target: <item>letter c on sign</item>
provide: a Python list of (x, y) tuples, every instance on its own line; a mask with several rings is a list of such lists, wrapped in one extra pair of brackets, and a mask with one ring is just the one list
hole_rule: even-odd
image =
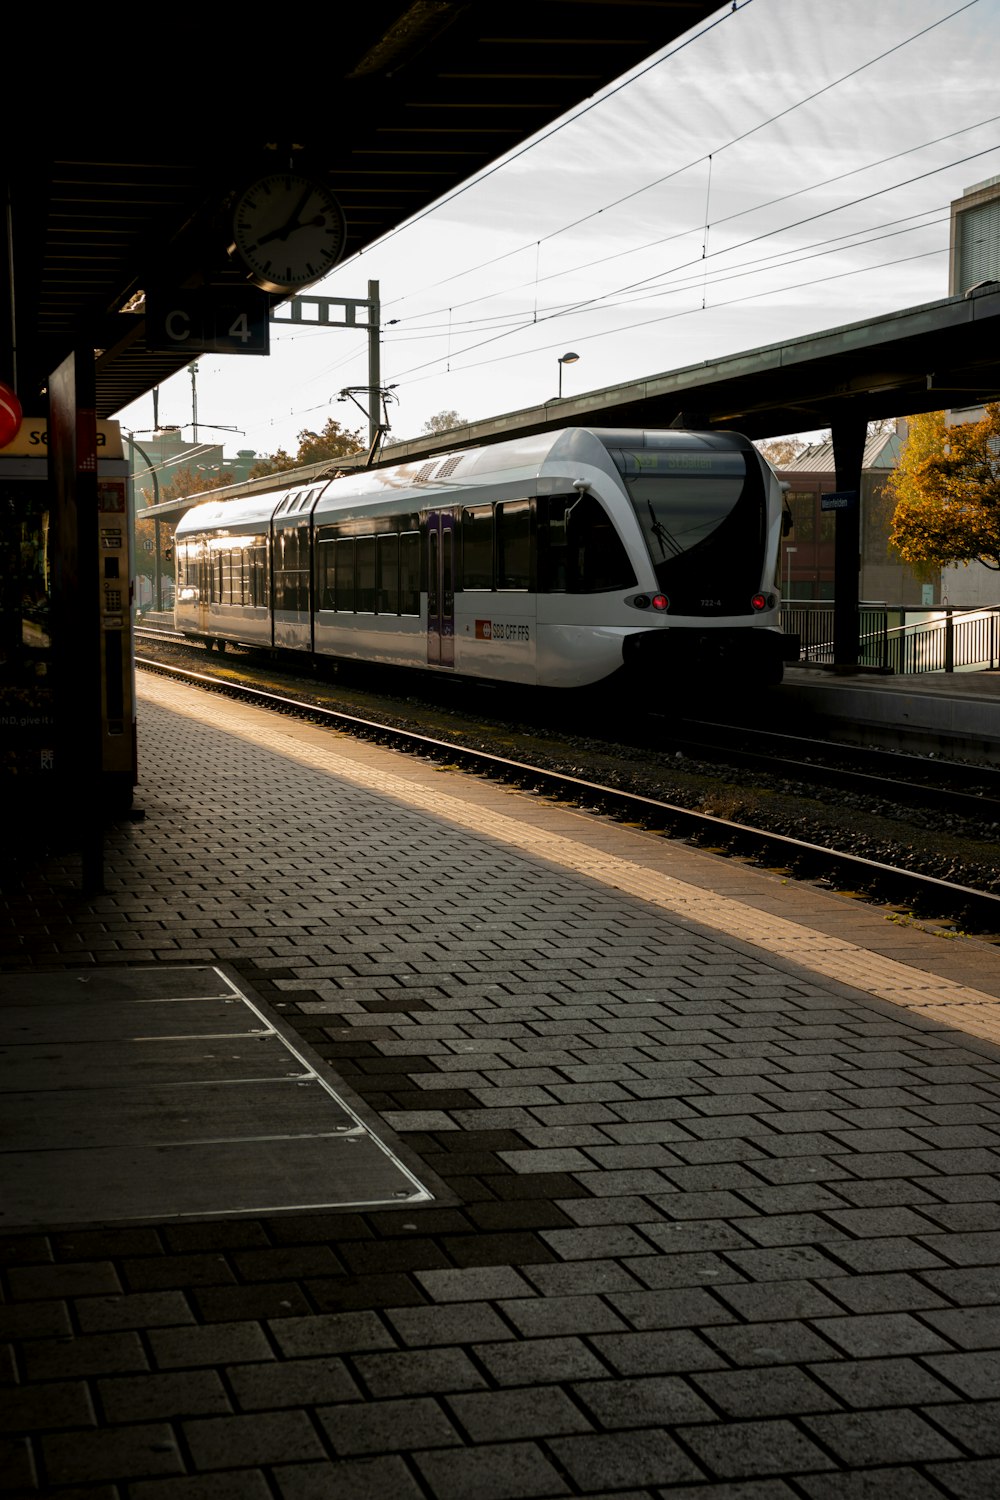
[(182, 310), (176, 309), (167, 314), (165, 320), (165, 328), (167, 336), (172, 342), (183, 342), (190, 338), (191, 334), (189, 315)]

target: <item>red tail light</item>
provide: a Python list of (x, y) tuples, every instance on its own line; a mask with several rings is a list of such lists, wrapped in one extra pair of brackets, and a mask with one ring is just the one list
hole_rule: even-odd
[(751, 606), (753, 610), (758, 611), (765, 610), (768, 606), (768, 599), (766, 595), (762, 593), (755, 593), (751, 599)]
[(651, 604), (655, 611), (666, 611), (669, 607), (669, 598), (661, 592), (652, 596)]

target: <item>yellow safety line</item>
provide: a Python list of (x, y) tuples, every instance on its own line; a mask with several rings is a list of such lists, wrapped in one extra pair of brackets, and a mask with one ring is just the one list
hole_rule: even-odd
[(558, 834), (356, 759), (359, 750), (367, 757), (393, 753), (351, 740), (352, 754), (344, 754), (344, 737), (287, 723), (268, 711), (214, 697), (210, 699), (166, 679), (144, 674), (138, 696), (205, 724), (265, 746), (284, 756), (369, 789), (550, 862), (750, 944), (823, 975), (949, 1027), (1000, 1042), (1000, 1002), (995, 996), (910, 966), (847, 941), (804, 926)]

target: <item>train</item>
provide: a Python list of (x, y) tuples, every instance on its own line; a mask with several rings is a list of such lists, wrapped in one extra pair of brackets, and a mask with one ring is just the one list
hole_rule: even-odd
[(194, 505), (178, 523), (174, 537), (176, 630), (210, 649), (235, 644), (320, 659), (381, 665), (498, 684), (568, 692), (623, 684), (654, 697), (665, 690), (722, 681), (743, 689), (780, 684), (784, 662), (798, 657), (798, 640), (780, 628), (779, 542), (790, 521), (781, 481), (747, 437), (723, 430), (621, 430), (571, 426), (392, 465), (376, 466)]

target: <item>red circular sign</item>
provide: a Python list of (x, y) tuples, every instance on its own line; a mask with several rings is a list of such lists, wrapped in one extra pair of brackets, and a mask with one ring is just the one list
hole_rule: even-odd
[(10, 443), (17, 434), (21, 426), (23, 413), (18, 397), (12, 388), (0, 381), (0, 449)]

